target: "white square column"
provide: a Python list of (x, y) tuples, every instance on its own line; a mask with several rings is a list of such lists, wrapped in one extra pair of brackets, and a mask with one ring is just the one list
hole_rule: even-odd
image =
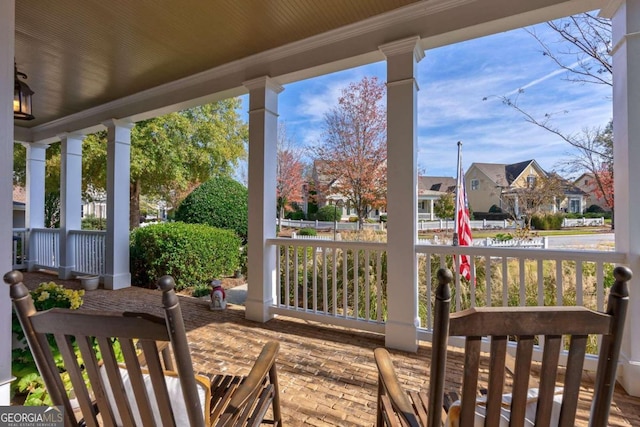
[[(12, 221), (7, 219), (12, 218), (13, 160), (14, 128), (12, 106), (13, 101), (15, 25), (15, 0), (2, 0), (0, 4), (0, 218), (6, 219), (0, 222), (0, 274), (4, 274), (12, 269)], [(2, 283), (0, 287), (0, 406), (8, 406), (10, 402), (10, 385), (12, 380), (11, 369), (11, 302), (9, 296), (9, 287)]]
[(248, 161), (248, 288), (246, 304), (246, 318), (264, 323), (272, 318), (269, 308), (277, 298), (276, 280), (277, 276), (276, 265), (276, 251), (274, 246), (267, 245), (266, 240), (276, 237), (276, 187), (278, 95), (284, 88), (268, 77), (262, 77), (243, 83), (249, 90), (249, 138)]
[(78, 134), (65, 134), (60, 136), (61, 141), (60, 186), (60, 254), (59, 277), (63, 279), (70, 279), (75, 268), (75, 245), (74, 236), (70, 235), (68, 231), (81, 229), (82, 188), (82, 142), (85, 136)]
[[(25, 143), (26, 153), (26, 196), (25, 227), (29, 230), (45, 227), (45, 186), (46, 164), (46, 150), (49, 144)], [(38, 261), (35, 255), (35, 245), (31, 244), (31, 236), (29, 239), (27, 267), (31, 272)]]
[(614, 156), (615, 170), (614, 174), (615, 212), (615, 237), (616, 251), (627, 253), (629, 266), (635, 275), (630, 284), (630, 301), (620, 359), (623, 364), (618, 372), (621, 376), (621, 382), (628, 393), (634, 396), (640, 396), (640, 311), (640, 233), (640, 222), (637, 218), (640, 211), (640, 170), (640, 95), (640, 1), (613, 2), (617, 10), (603, 10), (603, 14), (612, 17), (613, 98)]
[(419, 324), (417, 284), (417, 256), (415, 252), (415, 246), (417, 238), (417, 95), (418, 87), (415, 79), (417, 64), (424, 56), (417, 36), (382, 45), (380, 49), (387, 58), (387, 210), (388, 214), (387, 227), (387, 296), (388, 316), (385, 329), (385, 343), (387, 347), (411, 351), (418, 351), (417, 328)]
[(104, 123), (107, 128), (107, 228), (105, 261), (106, 273), (104, 277), (104, 289), (119, 289), (131, 286), (131, 279), (129, 253), (129, 226), (130, 180), (130, 136), (134, 123), (112, 120)]

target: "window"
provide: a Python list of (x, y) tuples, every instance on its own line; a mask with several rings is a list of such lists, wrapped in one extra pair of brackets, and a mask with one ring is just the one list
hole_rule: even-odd
[(478, 190), (479, 188), (479, 180), (477, 179), (472, 179), (471, 182), (471, 190)]
[(534, 187), (534, 186), (536, 182), (536, 176), (532, 175), (529, 175), (527, 178), (527, 186), (530, 188)]
[(579, 199), (571, 199), (570, 202), (569, 211), (572, 213), (580, 213), (581, 211), (581, 204)]

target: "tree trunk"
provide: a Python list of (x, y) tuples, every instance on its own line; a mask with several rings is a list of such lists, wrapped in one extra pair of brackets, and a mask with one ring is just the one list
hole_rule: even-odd
[(132, 230), (139, 227), (140, 223), (140, 197), (141, 187), (140, 183), (138, 181), (130, 183), (130, 230)]

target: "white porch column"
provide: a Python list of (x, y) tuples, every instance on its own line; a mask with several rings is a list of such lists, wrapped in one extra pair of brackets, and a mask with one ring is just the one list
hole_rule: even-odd
[(131, 278), (129, 262), (129, 220), (130, 186), (130, 136), (133, 123), (116, 120), (111, 120), (103, 124), (107, 127), (107, 227), (105, 263), (106, 271), (104, 278), (104, 288), (113, 290), (131, 286)]
[(413, 37), (386, 44), (380, 47), (387, 59), (387, 199), (388, 221), (387, 225), (388, 267), (387, 289), (388, 315), (385, 332), (385, 346), (410, 351), (417, 351), (418, 302), (417, 291), (417, 257), (415, 251), (417, 234), (417, 83), (415, 79), (417, 64), (425, 54), (418, 45), (419, 37)]
[(640, 223), (637, 218), (640, 207), (640, 188), (637, 184), (640, 180), (640, 119), (640, 56), (640, 2), (634, 0), (615, 2), (617, 9), (604, 12), (612, 17), (613, 49), (613, 114), (614, 136), (615, 188), (615, 236), (616, 250), (628, 254), (629, 266), (634, 274), (630, 288), (630, 303), (621, 355), (621, 382), (628, 393), (634, 396), (640, 396), (640, 319)]
[[(8, 220), (12, 215), (13, 204), (12, 199), (14, 126), (12, 109), (14, 73), (13, 69), (15, 37), (15, 0), (0, 1), (0, 218), (4, 219), (0, 224), (0, 274), (5, 275), (12, 267), (12, 221)], [(11, 304), (9, 296), (9, 288), (3, 282), (0, 286), (0, 406), (6, 406), (10, 405), (11, 359)]]
[(430, 220), (434, 221), (433, 220), (435, 219), (434, 208), (434, 200), (432, 199), (430, 199)]
[(75, 267), (75, 244), (73, 236), (69, 234), (69, 230), (81, 230), (82, 154), (82, 143), (84, 136), (79, 134), (65, 134), (60, 136), (61, 142), (60, 198), (60, 257), (59, 278), (64, 279), (69, 279)]
[(266, 240), (276, 237), (275, 211), (276, 207), (276, 180), (278, 97), (283, 88), (273, 80), (265, 76), (243, 83), (249, 90), (249, 139), (248, 162), (248, 211), (248, 290), (246, 303), (246, 318), (264, 323), (273, 317), (269, 311), (269, 307), (277, 297), (276, 290), (276, 254), (275, 247), (266, 245)]
[(24, 143), (26, 150), (26, 200), (25, 223), (26, 228), (44, 228), (45, 224), (45, 182), (46, 150), (50, 144)]

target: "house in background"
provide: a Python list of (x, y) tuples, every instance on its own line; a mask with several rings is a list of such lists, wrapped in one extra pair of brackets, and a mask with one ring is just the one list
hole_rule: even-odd
[(451, 177), (442, 177), (418, 176), (418, 214), (419, 220), (435, 220), (439, 219), (434, 212), (434, 204), (444, 195), (451, 193), (455, 193), (456, 183), (456, 179)]
[[(517, 197), (518, 190), (532, 186), (538, 177), (549, 177), (548, 173), (543, 170), (535, 160), (529, 160), (512, 164), (473, 163), (465, 174), (465, 185), (470, 208), (475, 212), (488, 212), (494, 205), (505, 211), (511, 204), (505, 202), (508, 198), (517, 198), (511, 203), (514, 207), (514, 215), (519, 216)], [(561, 210), (566, 212), (581, 213), (586, 209), (586, 194), (580, 189), (564, 179), (564, 198), (549, 206), (549, 211), (554, 212)]]
[(15, 186), (13, 188), (13, 205), (12, 228), (25, 228), (26, 224), (26, 191), (23, 187)]
[(586, 195), (585, 203), (587, 208), (593, 205), (599, 206), (601, 208), (606, 211), (610, 211), (611, 210), (607, 205), (603, 197), (599, 197), (596, 193), (597, 184), (596, 183), (595, 176), (591, 173), (584, 173), (573, 182), (573, 185), (583, 191)]

